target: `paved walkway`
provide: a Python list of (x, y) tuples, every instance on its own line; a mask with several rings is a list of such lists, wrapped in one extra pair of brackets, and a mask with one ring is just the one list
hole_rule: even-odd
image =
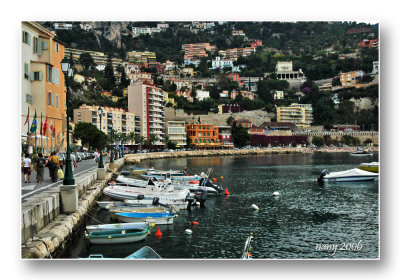
[[(22, 171), (21, 173), (21, 198), (24, 199), (32, 195), (41, 191), (42, 190), (62, 184), (62, 180), (52, 183), (49, 173), (49, 169), (45, 167), (44, 178), (44, 183), (36, 183), (36, 171), (34, 170), (32, 171), (30, 179), (30, 183), (24, 183), (24, 176)], [(74, 176), (78, 176), (80, 174), (93, 169), (97, 168), (97, 165), (94, 159), (87, 159), (77, 163), (78, 168), (74, 168), (73, 172)], [(108, 158), (106, 155), (103, 159), (104, 163), (108, 162)], [(65, 173), (65, 168), (63, 170)]]

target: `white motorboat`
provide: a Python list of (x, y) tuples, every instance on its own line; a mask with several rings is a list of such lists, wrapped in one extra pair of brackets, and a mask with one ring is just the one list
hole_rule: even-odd
[(369, 151), (363, 150), (359, 150), (359, 149), (355, 152), (350, 152), (349, 155), (354, 156), (360, 157), (367, 156), (373, 156), (373, 153)]
[(321, 175), (318, 179), (318, 181), (337, 182), (343, 182), (364, 181), (373, 181), (377, 179), (378, 179), (379, 174), (362, 170), (357, 168), (336, 172), (330, 172), (326, 170), (322, 171)]
[[(206, 178), (201, 178), (200, 180), (180, 182), (178, 181), (174, 181), (167, 179), (162, 182), (157, 180), (153, 180), (154, 184), (159, 187), (163, 188), (167, 186), (170, 186), (174, 188), (174, 190), (188, 190), (193, 193), (196, 192), (199, 186), (203, 186), (207, 189), (208, 194), (213, 195), (219, 194), (223, 192), (223, 188), (220, 186), (215, 184)], [(148, 181), (130, 178), (123, 176), (118, 176), (115, 180), (121, 184), (125, 184), (129, 186), (141, 187), (145, 187), (148, 185)]]
[(178, 210), (182, 210), (187, 208), (188, 203), (186, 199), (182, 200), (167, 198), (158, 198), (158, 200), (145, 197), (145, 198), (138, 200), (140, 199), (130, 200), (126, 200), (123, 202), (127, 205), (153, 205), (157, 203), (158, 203), (163, 206), (172, 207), (170, 208), (175, 208)]
[(176, 216), (169, 213), (116, 213), (117, 219), (122, 222), (145, 222), (154, 223), (155, 225), (166, 224), (172, 224), (173, 222), (173, 218)]
[(137, 222), (135, 223), (122, 223), (110, 224), (90, 225), (86, 226), (86, 231), (88, 232), (99, 231), (118, 230), (116, 229), (123, 230), (132, 229), (137, 228), (135, 229), (141, 228), (145, 228), (149, 226), (149, 223), (145, 222)]
[(173, 187), (165, 188), (160, 188), (150, 181), (151, 183), (144, 188), (128, 186), (110, 185), (103, 190), (104, 194), (114, 199), (121, 200), (132, 199), (136, 200), (137, 199), (143, 199), (146, 197), (152, 200), (157, 197), (158, 199), (164, 198), (179, 199), (183, 200), (190, 194), (190, 190), (174, 190)]
[(378, 173), (379, 171), (379, 162), (373, 162), (369, 163), (361, 163), (358, 167), (359, 169), (371, 172)]

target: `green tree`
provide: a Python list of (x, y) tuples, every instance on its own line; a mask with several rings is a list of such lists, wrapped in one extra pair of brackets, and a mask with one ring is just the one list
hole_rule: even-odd
[(242, 147), (246, 145), (247, 145), (250, 140), (250, 136), (246, 128), (239, 126), (237, 126), (236, 121), (233, 122), (232, 131), (232, 136), (234, 144), (237, 147)]
[(90, 69), (96, 65), (93, 59), (90, 53), (82, 53), (79, 58), (79, 61), (82, 65), (86, 71), (92, 70)]
[(86, 143), (87, 144), (89, 145), (89, 149), (96, 146), (96, 140), (98, 140), (97, 137), (99, 137), (98, 132), (100, 132), (96, 126), (91, 123), (85, 122), (76, 123), (73, 133), (75, 139), (80, 139), (83, 147)]
[(319, 136), (313, 136), (312, 141), (312, 143), (318, 147), (320, 147), (324, 145), (325, 143), (324, 138)]
[(233, 116), (229, 116), (226, 120), (227, 125), (230, 125), (231, 123), (234, 119), (234, 117)]
[(104, 89), (109, 90), (114, 89), (116, 80), (115, 82), (114, 69), (113, 71), (111, 56), (108, 56), (108, 60), (104, 70), (104, 76), (106, 80), (106, 82), (104, 86)]

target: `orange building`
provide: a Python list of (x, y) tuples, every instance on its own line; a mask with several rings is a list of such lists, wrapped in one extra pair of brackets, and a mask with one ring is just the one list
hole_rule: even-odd
[(187, 136), (189, 139), (189, 143), (196, 148), (218, 148), (222, 147), (222, 143), (220, 143), (218, 127), (214, 127), (213, 125), (207, 124), (186, 124), (186, 130)]
[(184, 59), (191, 59), (197, 57), (206, 57), (209, 55), (205, 52), (209, 51), (212, 52), (216, 50), (216, 46), (212, 45), (208, 43), (195, 43), (193, 44), (186, 44), (182, 45), (182, 49), (184, 52)]

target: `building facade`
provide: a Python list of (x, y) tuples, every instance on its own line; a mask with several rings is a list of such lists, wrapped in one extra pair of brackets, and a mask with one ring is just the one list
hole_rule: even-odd
[(209, 124), (186, 124), (186, 132), (190, 142), (189, 144), (196, 148), (219, 148), (223, 145), (220, 143), (218, 127), (214, 127), (213, 125)]
[[(35, 111), (37, 118), (37, 127), (36, 134), (40, 135), (41, 115), (43, 124), (47, 116), (47, 128), (51, 122), (55, 129), (52, 140), (49, 129), (44, 134), (43, 152), (48, 153), (53, 145), (53, 150), (65, 150), (66, 144), (65, 140), (66, 134), (66, 91), (64, 77), (61, 68), (61, 61), (64, 56), (64, 47), (63, 43), (55, 39), (55, 34), (46, 29), (36, 22), (21, 22), (22, 35), (21, 54), (22, 71), (21, 76), (22, 80), (21, 87), (21, 135), (27, 135), (29, 127), (25, 123), (28, 113), (29, 106), (29, 126), (31, 126)], [(34, 145), (34, 138), (31, 137), (29, 144)], [(28, 143), (28, 141), (23, 142)]]
[(143, 51), (144, 52), (138, 51), (132, 51), (126, 53), (126, 59), (130, 62), (144, 64), (150, 64), (156, 60), (156, 56), (155, 52)]
[[(90, 106), (83, 104), (78, 108), (73, 110), (73, 120), (75, 124), (83, 122), (91, 123), (97, 127), (98, 129), (107, 134), (110, 134), (112, 130), (119, 133), (128, 134), (132, 132), (139, 133), (140, 131), (140, 126), (139, 119), (135, 117), (135, 114), (127, 111), (121, 108), (105, 107), (101, 107), (103, 111), (102, 119), (100, 125), (100, 117), (98, 114), (98, 110), (99, 106)], [(135, 143), (131, 140), (126, 144), (131, 145)]]
[(291, 61), (287, 61), (285, 62), (279, 61), (276, 66), (275, 72), (277, 77), (277, 79), (299, 79), (304, 77), (304, 72), (303, 74), (302, 69), (297, 70), (299, 71), (294, 71), (293, 68), (293, 62)]
[(310, 104), (301, 104), (293, 103), (288, 107), (277, 107), (277, 122), (286, 122), (293, 123), (298, 127), (310, 127), (313, 121), (312, 109), (312, 105)]
[(231, 130), (231, 127), (229, 126), (218, 126), (219, 133), (219, 137), (222, 147), (227, 148), (233, 148), (234, 146)]
[(362, 77), (364, 74), (364, 72), (362, 71), (350, 71), (352, 72), (340, 73), (340, 81), (342, 85), (343, 88), (354, 87), (356, 87), (358, 82)]
[[(80, 55), (84, 53), (89, 53), (92, 58), (94, 63), (95, 63), (99, 66), (100, 66), (104, 69), (105, 65), (106, 65), (108, 60), (108, 56), (101, 52), (91, 51), (82, 50), (69, 48), (65, 48), (65, 56), (68, 60), (69, 59), (71, 54), (74, 61), (79, 61)], [(123, 64), (123, 60), (118, 58), (111, 58), (111, 61), (114, 71)]]
[(219, 53), (223, 58), (227, 59), (231, 59), (236, 60), (239, 56), (245, 57), (249, 56), (256, 51), (256, 48), (254, 47), (247, 47), (245, 48), (238, 48), (230, 49), (219, 51)]
[(167, 133), (170, 141), (175, 142), (178, 148), (181, 147), (185, 147), (187, 143), (186, 140), (187, 140), (187, 136), (185, 126), (185, 122), (183, 121), (168, 121), (167, 124)]
[(164, 109), (165, 107), (163, 97), (163, 91), (155, 85), (142, 83), (136, 83), (128, 87), (128, 110), (140, 118), (140, 135), (149, 140), (151, 135), (156, 135), (158, 139), (152, 145), (159, 146), (164, 145), (165, 137), (165, 122)]
[(221, 69), (229, 67), (233, 68), (231, 67), (235, 66), (233, 64), (233, 60), (225, 59), (220, 60), (222, 59), (220, 57), (216, 57), (215, 60), (212, 60), (212, 69)]
[(182, 50), (184, 53), (184, 59), (190, 59), (202, 57), (206, 57), (208, 56), (207, 51), (213, 52), (216, 50), (216, 46), (211, 45), (208, 43), (197, 43), (193, 44), (186, 44), (182, 45)]

